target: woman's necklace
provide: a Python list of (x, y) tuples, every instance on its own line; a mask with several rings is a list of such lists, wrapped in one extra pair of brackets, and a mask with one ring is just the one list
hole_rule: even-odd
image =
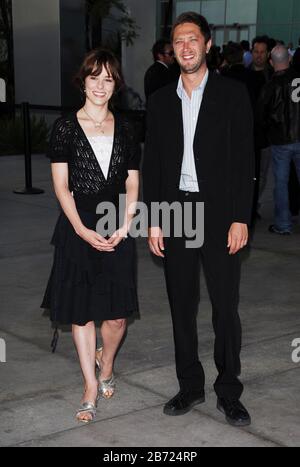
[(108, 110), (107, 113), (104, 119), (100, 122), (96, 121), (93, 117), (91, 117), (84, 107), (82, 108), (85, 113), (88, 117), (94, 124), (96, 130), (100, 130), (102, 134), (104, 134), (104, 130), (102, 128), (103, 123), (104, 123), (108, 116), (109, 112)]

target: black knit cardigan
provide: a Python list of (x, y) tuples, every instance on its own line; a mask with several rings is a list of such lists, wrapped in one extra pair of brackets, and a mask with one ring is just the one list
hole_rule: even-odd
[(68, 163), (69, 183), (69, 189), (73, 194), (77, 207), (85, 210), (94, 212), (98, 203), (102, 201), (115, 201), (120, 193), (125, 193), (125, 183), (128, 176), (128, 170), (139, 170), (139, 166), (141, 153), (141, 149), (136, 137), (134, 127), (125, 115), (114, 114), (115, 122), (113, 147), (108, 174), (106, 179), (103, 173), (92, 148), (78, 120), (75, 112), (69, 115), (60, 118), (54, 123), (47, 154), (52, 163)]

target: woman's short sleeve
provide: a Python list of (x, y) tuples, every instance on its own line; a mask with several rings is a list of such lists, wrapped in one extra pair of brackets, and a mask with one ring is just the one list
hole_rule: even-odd
[(68, 162), (70, 157), (69, 137), (67, 131), (66, 124), (63, 118), (59, 118), (59, 119), (55, 121), (52, 131), (47, 152), (47, 157), (49, 157), (52, 163), (61, 162)]
[(130, 170), (139, 170), (140, 166), (141, 154), (141, 146), (139, 142), (133, 125), (130, 123), (128, 126), (127, 138), (128, 142), (128, 162), (127, 169)]

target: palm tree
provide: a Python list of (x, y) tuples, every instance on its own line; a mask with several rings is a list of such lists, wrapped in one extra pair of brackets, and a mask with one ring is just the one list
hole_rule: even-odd
[(163, 37), (169, 37), (170, 33), (170, 24), (172, 24), (173, 16), (174, 5), (174, 1), (172, 0), (168, 0), (168, 2), (165, 14), (164, 21)]
[(86, 0), (86, 43), (87, 51), (102, 44), (102, 23), (103, 19), (111, 16), (111, 11), (114, 7), (120, 14), (119, 17), (114, 19), (117, 23), (118, 35), (121, 40), (125, 40), (126, 44), (129, 45), (133, 44), (134, 39), (138, 36), (137, 31), (138, 28), (135, 21), (130, 16), (127, 9), (122, 0)]
[(2, 43), (1, 57), (0, 68), (1, 77), (5, 79), (7, 86), (7, 102), (14, 102), (14, 74), (13, 45), (12, 22), (12, 11), (11, 0), (0, 0), (0, 39)]

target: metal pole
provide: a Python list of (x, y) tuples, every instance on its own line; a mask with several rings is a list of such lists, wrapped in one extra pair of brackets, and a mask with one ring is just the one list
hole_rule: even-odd
[(24, 133), (24, 149), (25, 171), (25, 189), (20, 189), (14, 190), (14, 194), (40, 194), (45, 191), (38, 188), (32, 188), (32, 175), (31, 152), (31, 137), (30, 114), (30, 109), (29, 104), (30, 103), (26, 102), (22, 104), (22, 114)]
[(23, 132), (24, 130), (24, 144), (25, 166), (25, 179), (26, 189), (32, 189), (32, 177), (31, 154), (31, 130), (30, 117), (29, 104), (26, 102), (22, 104)]

